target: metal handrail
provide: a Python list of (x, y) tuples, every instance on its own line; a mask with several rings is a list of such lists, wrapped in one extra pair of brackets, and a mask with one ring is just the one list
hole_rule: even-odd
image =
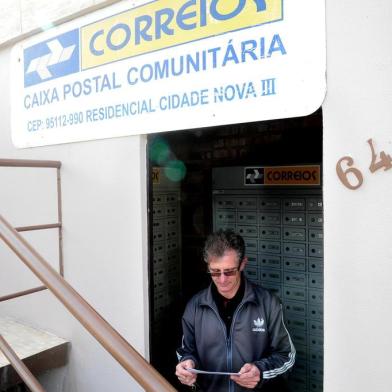
[(38, 381), (26, 366), (19, 358), (15, 352), (12, 348), (0, 333), (0, 351), (2, 351), (5, 356), (9, 361), (11, 365), (31, 391), (32, 392), (45, 392), (45, 391)]
[(42, 230), (49, 229), (57, 228), (61, 228), (63, 226), (59, 223), (55, 223), (51, 224), (47, 224), (35, 225), (29, 226), (15, 227), (15, 230), (19, 232), (28, 231)]
[(0, 214), (0, 237), (9, 247), (43, 283), (64, 305), (74, 316), (145, 390), (149, 392), (174, 392), (176, 391), (168, 381), (164, 378), (101, 316), (72, 287), (11, 225)]
[(41, 160), (33, 160), (13, 159), (0, 159), (0, 166), (9, 167), (26, 167), (47, 168), (55, 168), (59, 169), (61, 166), (61, 162), (59, 161)]
[[(63, 247), (62, 224), (62, 213), (61, 190), (61, 182), (60, 169), (62, 165), (61, 161), (45, 160), (17, 159), (0, 159), (0, 167), (49, 168), (56, 169), (57, 204), (57, 222), (50, 224), (44, 224), (20, 227), (15, 228), (18, 232), (51, 229), (58, 229), (58, 244), (59, 266), (59, 271), (61, 276), (64, 276)], [(38, 292), (46, 289), (46, 287), (41, 286), (39, 287), (35, 287), (31, 289), (10, 294), (0, 297), (0, 302), (1, 302)]]
[(3, 296), (0, 296), (0, 302), (6, 301), (34, 293), (41, 291), (47, 290), (48, 289), (44, 286), (41, 286), (37, 287), (26, 290), (21, 291), (7, 295)]

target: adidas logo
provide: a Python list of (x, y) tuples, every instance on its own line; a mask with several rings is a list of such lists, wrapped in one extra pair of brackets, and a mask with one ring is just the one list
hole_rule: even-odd
[(253, 321), (254, 325), (254, 327), (252, 329), (253, 332), (265, 332), (265, 328), (263, 328), (264, 323), (264, 319), (262, 318), (257, 318), (257, 319)]

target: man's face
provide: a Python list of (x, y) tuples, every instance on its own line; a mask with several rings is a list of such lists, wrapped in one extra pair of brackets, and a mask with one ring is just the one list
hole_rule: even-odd
[[(219, 276), (211, 276), (213, 281), (216, 286), (219, 293), (226, 298), (230, 299), (230, 298), (234, 297), (240, 286), (241, 278), (241, 271), (244, 269), (246, 260), (245, 259), (240, 263), (238, 259), (238, 256), (235, 250), (227, 250), (222, 257), (210, 257), (208, 264), (209, 271), (213, 273), (216, 272), (216, 273), (220, 272)], [(232, 276), (227, 276), (221, 272), (229, 272)]]

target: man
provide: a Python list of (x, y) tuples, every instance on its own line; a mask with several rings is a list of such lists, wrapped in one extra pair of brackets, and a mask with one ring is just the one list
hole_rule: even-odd
[[(204, 256), (212, 282), (210, 286), (193, 297), (187, 305), (182, 319), (183, 331), (182, 347), (176, 351), (180, 361), (176, 367), (176, 375), (181, 383), (190, 386), (198, 384), (203, 392), (236, 392), (254, 390), (267, 391), (275, 383), (271, 381), (280, 379), (294, 366), (295, 350), (283, 321), (281, 304), (277, 298), (264, 289), (251, 283), (242, 274), (246, 264), (244, 239), (231, 230), (215, 232), (208, 237), (204, 247)], [(211, 375), (194, 373), (191, 369), (239, 373), (239, 375)], [(277, 387), (276, 391), (282, 392), (282, 387)]]

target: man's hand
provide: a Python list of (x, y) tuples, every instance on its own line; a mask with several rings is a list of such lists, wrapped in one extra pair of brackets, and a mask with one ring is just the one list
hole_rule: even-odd
[(256, 387), (260, 380), (260, 373), (259, 369), (253, 364), (247, 363), (239, 370), (240, 375), (238, 376), (231, 376), (231, 379), (239, 385), (246, 388), (252, 389)]
[(189, 359), (184, 361), (177, 364), (175, 373), (181, 383), (185, 385), (192, 386), (196, 381), (197, 375), (188, 371), (186, 369), (195, 367), (194, 361)]

